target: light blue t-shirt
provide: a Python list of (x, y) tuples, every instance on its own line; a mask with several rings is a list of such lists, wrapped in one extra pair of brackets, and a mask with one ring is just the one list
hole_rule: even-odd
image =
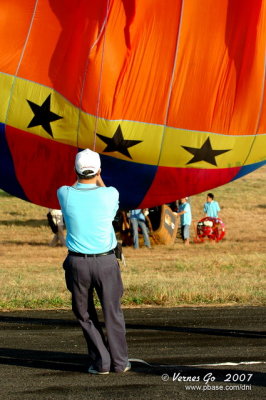
[(204, 205), (204, 213), (206, 213), (208, 217), (218, 218), (218, 213), (220, 210), (220, 208), (218, 202), (213, 200), (214, 201), (208, 202), (207, 201)]
[(190, 225), (191, 223), (192, 218), (191, 213), (191, 208), (189, 203), (184, 203), (180, 205), (178, 211), (179, 212), (185, 211), (185, 213), (181, 215), (180, 214), (180, 218), (181, 226), (186, 225)]
[(141, 209), (137, 209), (133, 210), (130, 210), (130, 219), (136, 219), (141, 221), (145, 221), (145, 218), (144, 214), (143, 214)]
[(94, 184), (86, 184), (78, 183), (74, 186), (63, 186), (58, 189), (57, 194), (58, 198), (64, 218), (67, 231), (66, 241), (66, 245), (70, 251), (86, 254), (94, 254), (106, 252), (116, 247), (117, 242), (112, 223), (118, 209), (119, 199), (119, 192), (113, 187), (99, 187)]

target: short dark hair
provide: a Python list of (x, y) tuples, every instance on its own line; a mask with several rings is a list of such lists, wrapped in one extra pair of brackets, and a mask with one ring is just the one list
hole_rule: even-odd
[(94, 178), (97, 174), (98, 173), (92, 173), (95, 172), (91, 170), (87, 170), (83, 171), (83, 174), (79, 174), (76, 169), (76, 173), (79, 179), (90, 179)]
[(214, 194), (212, 193), (208, 193), (208, 195), (207, 196), (212, 199), (214, 199)]

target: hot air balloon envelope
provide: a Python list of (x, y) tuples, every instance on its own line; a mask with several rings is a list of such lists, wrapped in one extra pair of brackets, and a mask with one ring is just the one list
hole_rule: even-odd
[(0, 187), (9, 193), (43, 206), (57, 208), (56, 190), (61, 186), (75, 182), (73, 166), (76, 153), (81, 149), (89, 148), (101, 153), (103, 180), (119, 189), (121, 208), (151, 207), (204, 191), (231, 181), (265, 164), (266, 101), (265, 89), (266, 8), (264, 0), (211, 0), (193, 1), (171, 0), (97, 0), (1, 0), (0, 19)]

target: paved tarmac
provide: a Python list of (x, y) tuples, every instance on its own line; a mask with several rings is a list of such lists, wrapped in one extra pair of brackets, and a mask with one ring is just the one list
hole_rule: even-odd
[(261, 400), (266, 399), (266, 367), (265, 346), (266, 342), (265, 321), (265, 308), (261, 307), (185, 307), (183, 308), (162, 308), (124, 309), (127, 326), (127, 336), (130, 356), (132, 360), (132, 370), (124, 374), (111, 373), (105, 376), (96, 376), (86, 373), (86, 348), (84, 339), (71, 311), (34, 311), (0, 312), (0, 398), (4, 400), (79, 400), (160, 399), (211, 399)]

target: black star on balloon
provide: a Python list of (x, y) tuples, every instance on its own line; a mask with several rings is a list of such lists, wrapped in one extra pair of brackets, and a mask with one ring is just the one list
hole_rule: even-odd
[(112, 138), (107, 137), (97, 133), (97, 135), (103, 142), (107, 144), (106, 148), (102, 151), (105, 152), (114, 152), (116, 151), (132, 159), (132, 158), (128, 150), (128, 148), (129, 148), (138, 144), (142, 142), (143, 141), (137, 140), (126, 140), (124, 139), (122, 131), (120, 125), (119, 125), (115, 133)]
[(53, 137), (53, 133), (51, 128), (50, 123), (62, 118), (64, 118), (50, 111), (51, 95), (51, 93), (46, 99), (41, 106), (29, 100), (27, 100), (28, 103), (30, 107), (34, 114), (34, 116), (27, 127), (28, 128), (30, 128), (36, 126), (41, 125), (47, 133)]
[(213, 150), (209, 137), (208, 137), (206, 141), (204, 143), (201, 148), (191, 148), (193, 147), (182, 146), (183, 148), (189, 152), (194, 155), (191, 160), (186, 163), (188, 164), (195, 163), (200, 161), (204, 161), (213, 165), (217, 166), (217, 165), (215, 157), (226, 152), (230, 151), (232, 149), (222, 150)]

